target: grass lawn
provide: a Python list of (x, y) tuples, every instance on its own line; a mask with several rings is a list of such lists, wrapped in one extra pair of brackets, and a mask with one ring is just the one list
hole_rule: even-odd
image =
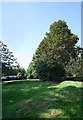
[(3, 118), (83, 118), (82, 113), (82, 103), (81, 105), (82, 94), (81, 94), (83, 89), (82, 84), (82, 82), (66, 81), (63, 82), (59, 84), (55, 83), (47, 82), (35, 82), (37, 81), (32, 82), (28, 81), (18, 82), (14, 82), (10, 81), (12, 82), (8, 84), (4, 84), (5, 82), (3, 83), (2, 88), (2, 114)]

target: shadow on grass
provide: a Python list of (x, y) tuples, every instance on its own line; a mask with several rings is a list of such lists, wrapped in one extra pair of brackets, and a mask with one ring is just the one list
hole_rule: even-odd
[[(48, 88), (50, 85), (50, 83), (34, 82), (26, 81), (28, 82), (25, 82), (18, 84), (18, 82), (15, 82), (15, 84), (11, 84), (3, 85), (3, 93), (2, 97), (3, 103), (3, 118), (7, 118), (6, 117), (10, 118), (14, 117), (13, 118), (19, 117), (17, 118), (38, 118), (42, 116), (44, 119), (45, 117), (44, 113), (48, 114), (47, 115), (47, 118), (65, 118), (81, 118), (82, 113), (81, 106), (82, 105), (81, 98), (81, 92), (83, 89), (83, 88), (78, 88), (74, 86), (69, 86), (61, 88)], [(18, 115), (20, 116), (16, 116), (15, 110), (19, 107), (21, 107), (17, 105), (23, 100), (27, 100), (25, 99), (31, 99), (31, 101), (32, 102), (28, 103), (28, 107), (31, 108), (31, 112), (29, 112), (26, 114), (23, 113), (26, 111), (22, 111), (24, 112)], [(57, 114), (52, 114), (48, 111), (52, 111), (53, 109), (55, 110)], [(9, 115), (8, 110), (11, 111)], [(16, 104), (16, 108), (12, 108), (15, 107)], [(9, 110), (8, 108), (9, 106)], [(31, 84), (32, 83), (34, 84)]]
[[(57, 110), (61, 110), (63, 112), (60, 114), (56, 114), (55, 118), (62, 118), (62, 116), (64, 116), (63, 118), (83, 118), (82, 114), (83, 116), (82, 109), (83, 106), (82, 101), (82, 94), (83, 88), (78, 88), (74, 86), (66, 86), (68, 87), (64, 87), (60, 89), (50, 88), (49, 88), (51, 91), (55, 91), (55, 96), (53, 101), (53, 97), (50, 103), (48, 104), (54, 103), (52, 107), (49, 108), (51, 109), (55, 109), (57, 112)], [(48, 108), (47, 110), (44, 112), (48, 112)]]
[(30, 83), (37, 82), (42, 82), (39, 80), (35, 79), (31, 80), (33, 79), (29, 80), (16, 80), (18, 81), (14, 80), (4, 81), (2, 82), (4, 85), (11, 84), (23, 83), (32, 82)]

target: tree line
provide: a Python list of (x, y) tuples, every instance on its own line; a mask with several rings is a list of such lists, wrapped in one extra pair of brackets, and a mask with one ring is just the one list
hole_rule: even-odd
[(82, 80), (83, 78), (83, 48), (77, 45), (77, 44), (79, 40), (78, 36), (72, 33), (67, 24), (65, 21), (60, 20), (56, 22), (55, 22), (51, 25), (50, 26), (48, 34), (46, 31), (46, 35), (40, 43), (33, 56), (32, 60), (27, 69), (27, 72), (25, 72), (25, 69), (21, 67), (20, 66), (13, 54), (8, 48), (1, 40), (0, 43), (0, 60), (2, 63), (2, 76), (15, 76), (19, 79), (20, 78), (26, 78), (26, 74), (28, 79), (32, 78), (30, 79), (36, 78), (34, 79), (38, 79), (38, 78), (43, 81), (50, 81), (50, 80), (54, 81), (58, 81), (66, 79), (74, 78), (74, 80)]
[(24, 68), (20, 67), (19, 62), (18, 64), (17, 58), (14, 57), (13, 52), (10, 51), (6, 44), (4, 44), (1, 40), (0, 43), (0, 54), (1, 52), (0, 56), (0, 60), (2, 64), (2, 76), (16, 76), (16, 78), (21, 78), (25, 77), (26, 73)]

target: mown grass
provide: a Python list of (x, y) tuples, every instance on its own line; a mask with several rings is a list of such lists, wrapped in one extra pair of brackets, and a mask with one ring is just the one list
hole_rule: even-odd
[(66, 81), (63, 82), (59, 84), (55, 83), (54, 84), (50, 82), (39, 82), (33, 81), (35, 82), (15, 82), (8, 84), (3, 84), (2, 87), (2, 102), (3, 100), (2, 109), (2, 117), (5, 118), (83, 118), (82, 113), (82, 92), (83, 88), (82, 86), (82, 82)]

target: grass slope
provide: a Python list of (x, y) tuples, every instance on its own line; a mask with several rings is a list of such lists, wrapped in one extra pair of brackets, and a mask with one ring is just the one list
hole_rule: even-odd
[(4, 85), (3, 83), (2, 96), (2, 102), (3, 100), (2, 109), (2, 114), (3, 118), (83, 118), (82, 113), (82, 109), (81, 111), (82, 106), (81, 101), (82, 96), (81, 91), (83, 90), (82, 83), (83, 82), (65, 81), (63, 82), (55, 85), (55, 82), (54, 84), (50, 82), (45, 83), (39, 82), (26, 82), (18, 83), (20, 82)]

